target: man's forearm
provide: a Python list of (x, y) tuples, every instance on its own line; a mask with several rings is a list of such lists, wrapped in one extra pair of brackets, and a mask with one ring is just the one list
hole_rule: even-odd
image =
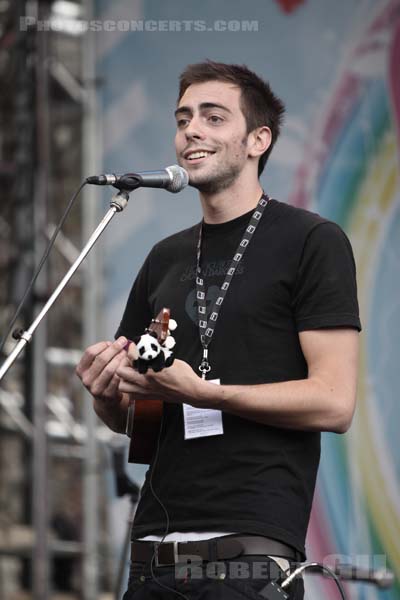
[(117, 369), (117, 374), (120, 379), (119, 390), (133, 395), (139, 399), (156, 398), (173, 403), (187, 403), (199, 408), (213, 408), (272, 426), (299, 430), (345, 432), (351, 423), (355, 405), (358, 365), (358, 332), (351, 329), (337, 329), (304, 331), (299, 334), (302, 349), (308, 368), (308, 377), (304, 379), (254, 385), (218, 385), (201, 379), (191, 367), (184, 361), (176, 359), (172, 366), (157, 373), (150, 371), (145, 375), (140, 374), (130, 367), (122, 365)]
[(209, 383), (202, 387), (197, 406), (220, 409), (225, 412), (273, 426), (299, 430), (345, 432), (350, 424), (354, 409), (355, 390), (345, 389), (336, 389), (321, 380), (309, 378), (306, 379), (267, 384), (251, 385), (223, 385), (219, 386)]

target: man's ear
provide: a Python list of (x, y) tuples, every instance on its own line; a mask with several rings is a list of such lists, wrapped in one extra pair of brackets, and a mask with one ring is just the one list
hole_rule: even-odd
[(253, 157), (258, 157), (265, 153), (271, 144), (272, 140), (272, 134), (270, 128), (267, 126), (263, 126), (253, 130), (249, 135), (249, 155)]

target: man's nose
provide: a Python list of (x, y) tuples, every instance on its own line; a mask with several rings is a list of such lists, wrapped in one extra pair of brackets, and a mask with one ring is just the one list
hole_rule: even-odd
[(185, 133), (186, 137), (188, 140), (193, 139), (204, 139), (205, 136), (202, 128), (199, 119), (193, 117), (185, 129)]

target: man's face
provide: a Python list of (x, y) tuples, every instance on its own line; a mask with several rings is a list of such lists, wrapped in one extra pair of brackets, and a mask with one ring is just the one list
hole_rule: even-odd
[(245, 118), (240, 107), (240, 89), (232, 84), (216, 81), (190, 85), (180, 100), (176, 111), (177, 131), (175, 138), (176, 153), (179, 164), (188, 171), (191, 185), (201, 191), (208, 193), (216, 193), (229, 187), (238, 177), (242, 171), (248, 159), (248, 138)]

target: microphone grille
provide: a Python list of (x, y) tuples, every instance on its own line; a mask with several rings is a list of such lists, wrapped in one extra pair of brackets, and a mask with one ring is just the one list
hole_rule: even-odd
[(189, 176), (186, 170), (178, 165), (172, 165), (166, 168), (166, 170), (171, 178), (170, 182), (167, 184), (166, 189), (171, 192), (175, 193), (179, 192), (188, 185), (189, 181)]

